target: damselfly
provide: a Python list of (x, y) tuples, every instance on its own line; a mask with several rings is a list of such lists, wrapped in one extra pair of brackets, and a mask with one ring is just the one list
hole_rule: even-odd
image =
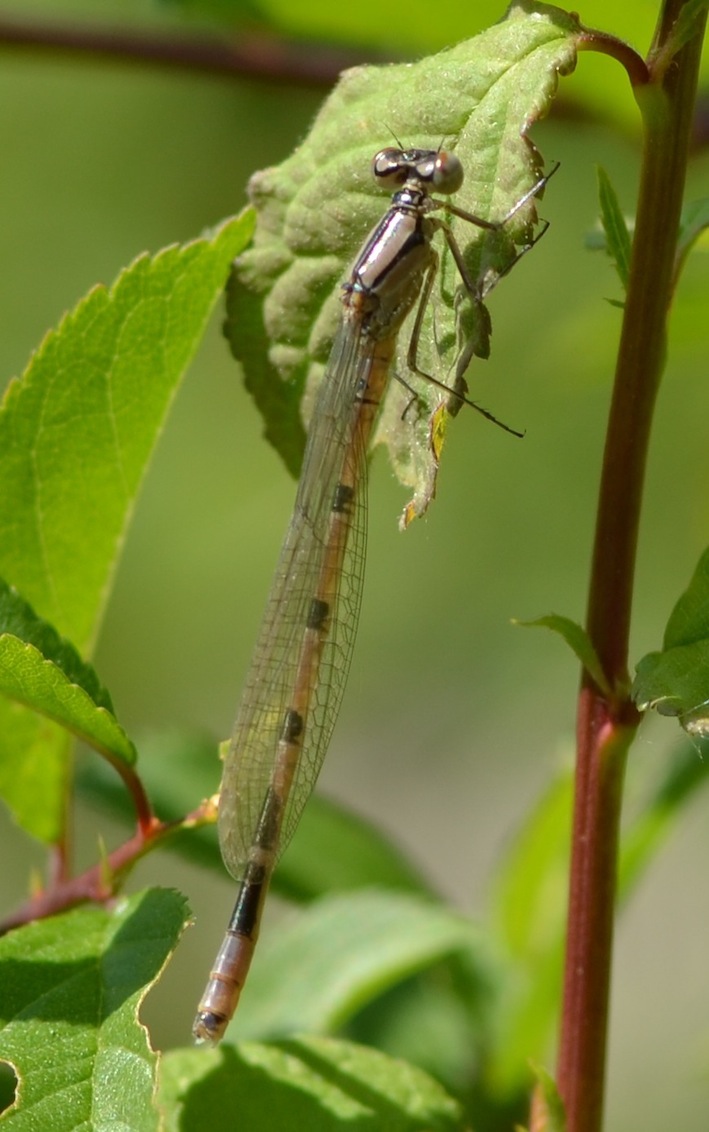
[(362, 589), (367, 446), (389, 378), (401, 325), (419, 300), (407, 363), (420, 376), (416, 354), (423, 313), (430, 297), (439, 257), (432, 243), (435, 232), (442, 231), (472, 302), (481, 302), (481, 290), (470, 277), (461, 250), (440, 210), (495, 232), (547, 183), (543, 177), (499, 222), (489, 222), (430, 195), (434, 192), (450, 195), (461, 187), (464, 169), (455, 154), (447, 151), (387, 148), (375, 155), (372, 172), (377, 185), (394, 192), (388, 210), (366, 240), (343, 287), (341, 320), (314, 406), (293, 514), (280, 556), (223, 771), (218, 818), (221, 849), (226, 866), (240, 884), (236, 904), (192, 1027), (198, 1041), (218, 1042), (235, 1011), (256, 944), (263, 906), (277, 858), (290, 840), (324, 759), (340, 704), (352, 654)]

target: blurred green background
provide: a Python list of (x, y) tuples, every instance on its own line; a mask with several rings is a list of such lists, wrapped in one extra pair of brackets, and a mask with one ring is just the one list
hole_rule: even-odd
[[(555, 770), (571, 757), (578, 666), (555, 636), (510, 626), (510, 617), (531, 618), (553, 611), (582, 619), (604, 427), (620, 314), (606, 299), (621, 296), (609, 262), (582, 246), (596, 218), (595, 163), (604, 165), (630, 210), (640, 154), (633, 100), (612, 60), (586, 55), (563, 87), (560, 107), (532, 133), (548, 164), (562, 162), (540, 208), (552, 228), (492, 297), (493, 357), (474, 371), (474, 397), (527, 436), (518, 442), (470, 412), (459, 415), (445, 451), (437, 499), (427, 518), (400, 535), (396, 521), (406, 499), (379, 453), (371, 468), (368, 570), (357, 648), (343, 709), (320, 788), (382, 825), (451, 901), (474, 912), (485, 907), (487, 882), (510, 837)], [(303, 135), (327, 90), (5, 50), (0, 71), (0, 321), (0, 382), (19, 372), (43, 333), (96, 282), (109, 283), (138, 253), (190, 238), (243, 205), (249, 173), (284, 157)], [(179, 396), (146, 483), (118, 572), (95, 661), (124, 725), (134, 737), (176, 726), (221, 737), (228, 734), (295, 487), (261, 436), (261, 425), (220, 335), (221, 311)], [(701, 797), (621, 917), (616, 947), (607, 1132), (705, 1130), (709, 1105), (709, 974), (705, 959), (709, 914), (707, 801)], [(704, 432), (709, 264), (706, 251), (691, 258), (676, 300), (666, 377), (658, 406), (640, 548), (633, 642), (635, 659), (659, 644), (666, 617), (709, 539), (709, 451)], [(231, 904), (232, 886), (161, 852), (139, 866), (130, 884), (173, 884), (187, 893), (197, 919), (147, 1011), (163, 1045), (186, 1042), (194, 1008)], [(502, 15), (502, 5), (477, 5), (476, 22), (463, 25), (457, 4), (417, 22), (418, 7), (391, 0), (379, 9), (381, 51), (410, 56), (476, 32)], [(21, 15), (86, 16), (182, 28), (176, 4), (24, 2)], [(24, 897), (29, 867), (44, 858), (1, 813), (3, 906)], [(630, 756), (629, 805), (651, 767), (669, 756), (676, 727), (668, 720), (647, 724)], [(589, 2), (581, 17), (647, 46), (656, 10), (650, 2), (607, 13), (611, 5)], [(84, 807), (77, 814), (78, 858), (92, 862), (99, 832), (113, 845), (123, 832)], [(312, 12), (322, 34), (335, 37), (333, 5), (277, 5), (271, 11)], [(579, 102), (589, 86), (617, 105), (617, 114), (585, 116)], [(687, 197), (707, 195), (709, 154), (694, 160)], [(345, 30), (353, 42), (370, 43), (359, 24)], [(0, 3), (0, 21), (19, 9)]]

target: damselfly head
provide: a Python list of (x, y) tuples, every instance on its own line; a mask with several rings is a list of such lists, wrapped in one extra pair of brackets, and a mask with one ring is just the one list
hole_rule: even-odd
[(451, 194), (457, 192), (462, 185), (464, 176), (462, 164), (454, 153), (444, 150), (402, 149), (394, 147), (387, 147), (376, 154), (372, 163), (372, 174), (378, 185), (391, 191), (408, 184), (430, 191)]

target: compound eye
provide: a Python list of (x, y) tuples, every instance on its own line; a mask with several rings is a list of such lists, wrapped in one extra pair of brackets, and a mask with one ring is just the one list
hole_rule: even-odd
[(431, 179), (431, 183), (436, 191), (447, 194), (453, 194), (459, 190), (464, 180), (464, 170), (459, 158), (452, 152), (442, 150), (437, 152), (434, 170)]
[(404, 159), (404, 154), (402, 150), (394, 147), (388, 147), (378, 152), (372, 160), (372, 176), (379, 187), (393, 189), (400, 185), (406, 180), (410, 166)]

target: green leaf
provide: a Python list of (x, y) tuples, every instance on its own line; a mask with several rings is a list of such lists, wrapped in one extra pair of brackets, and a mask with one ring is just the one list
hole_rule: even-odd
[(17, 929), (0, 941), (0, 1057), (12, 1064), (19, 1080), (17, 1104), (3, 1115), (3, 1128), (10, 1132), (68, 1132), (72, 1130), (157, 1132), (161, 1122), (154, 1102), (157, 1056), (150, 1047), (147, 1032), (138, 1019), (138, 1008), (177, 943), (188, 914), (184, 898), (168, 890), (151, 890), (118, 902), (114, 909), (83, 908)]
[[(58, 722), (65, 728), (97, 749), (113, 761), (134, 764), (137, 756), (134, 746), (111, 712), (97, 705), (84, 689), (69, 679), (60, 667), (48, 660), (34, 647), (13, 636), (0, 634), (0, 693)], [(0, 794), (7, 783), (0, 772)]]
[(541, 1065), (533, 1065), (534, 1076), (545, 1106), (543, 1132), (566, 1132), (567, 1125), (565, 1108), (554, 1079), (550, 1073)]
[(16, 702), (0, 699), (0, 794), (18, 821), (27, 832), (44, 842), (57, 842), (67, 810), (62, 805), (67, 796), (70, 761), (69, 754), (73, 739), (64, 728), (30, 711)]
[(467, 1126), (459, 1106), (434, 1080), (415, 1067), (371, 1049), (324, 1037), (301, 1037), (269, 1046), (250, 1042), (232, 1048), (224, 1044), (219, 1050), (175, 1051), (165, 1055), (162, 1065), (162, 1082), (159, 1100), (167, 1115), (167, 1132), (233, 1132), (236, 1113), (240, 1128), (253, 1132), (382, 1132), (459, 1132)]
[(570, 769), (563, 769), (541, 798), (509, 848), (494, 883), (491, 922), (499, 950), (500, 980), (506, 989), (498, 1001), (494, 1031), (497, 1039), (489, 1052), (487, 1074), (493, 1089), (503, 1095), (514, 1093), (527, 1078), (529, 1053), (540, 1055), (545, 1048), (557, 1016), (562, 974), (573, 790), (573, 778)]
[(705, 18), (708, 6), (708, 0), (687, 0), (681, 7), (665, 49), (668, 56), (674, 56), (685, 45), (696, 36), (701, 25), (700, 21)]
[[(135, 748), (113, 715), (110, 697), (101, 685), (93, 668), (83, 663), (72, 645), (59, 636), (54, 627), (37, 617), (29, 604), (0, 579), (0, 693), (54, 720), (104, 753), (111, 759), (134, 764), (136, 757)], [(15, 776), (6, 781), (0, 764), (0, 796), (8, 786), (11, 796), (17, 792)]]
[[(0, 574), (21, 592), (36, 610), (84, 653), (95, 638), (113, 570), (146, 467), (180, 379), (197, 346), (225, 280), (231, 260), (250, 237), (248, 221), (228, 221), (211, 236), (180, 247), (167, 248), (152, 259), (145, 254), (121, 274), (111, 290), (98, 286), (46, 337), (21, 379), (11, 382), (0, 409)], [(68, 742), (63, 731), (25, 720), (17, 707), (0, 700), (0, 778), (22, 783), (9, 802), (22, 826), (44, 840), (58, 837), (65, 806)], [(46, 806), (39, 813), (36, 798), (42, 793)], [(18, 761), (23, 760), (23, 775), (17, 775)]]
[(291, 925), (281, 926), (274, 940), (262, 940), (233, 1028), (237, 1035), (266, 1037), (304, 1031), (322, 1032), (340, 1025), (387, 988), (457, 952), (475, 949), (479, 937), (471, 922), (433, 902), (386, 890), (362, 890), (345, 896), (325, 897), (297, 916)]
[(97, 706), (112, 712), (113, 708), (109, 693), (101, 684), (95, 671), (91, 665), (84, 663), (72, 643), (61, 637), (53, 626), (38, 616), (30, 605), (15, 589), (0, 578), (0, 637), (6, 633), (35, 648), (45, 660), (50, 661), (61, 670), (70, 682), (81, 687)]
[(496, 989), (491, 986), (493, 974), (487, 964), (483, 965), (470, 955), (458, 953), (440, 963), (419, 972), (381, 993), (346, 1024), (346, 1037), (413, 1063), (431, 1074), (455, 1095), (468, 1094), (474, 1077), (476, 1088), (486, 1089), (472, 1066), (487, 1065), (491, 1031), (489, 1007)]
[(616, 193), (605, 170), (599, 165), (597, 171), (601, 217), (605, 238), (605, 250), (614, 263), (624, 291), (627, 290), (631, 250), (631, 236)]
[(609, 694), (610, 690), (594, 647), (586, 632), (581, 625), (562, 615), (552, 614), (530, 621), (521, 621), (515, 619), (514, 623), (523, 627), (546, 627), (559, 634), (566, 642), (575, 654), (583, 666), (589, 673), (601, 691)]
[(338, 803), (317, 795), (309, 800), (293, 840), (278, 865), (274, 879), (274, 887), (282, 895), (296, 901), (310, 901), (330, 893), (352, 891), (368, 887), (380, 887), (434, 898), (431, 889), (397, 847), (370, 823)]
[[(497, 951), (497, 985), (504, 988), (496, 1002), (492, 1033), (496, 1036), (487, 1054), (486, 1081), (495, 1095), (512, 1096), (527, 1080), (530, 1055), (542, 1057), (557, 1019), (561, 991), (567, 896), (573, 786), (572, 769), (564, 769), (545, 793), (509, 847), (493, 885), (493, 901), (490, 920)], [(642, 806), (624, 830), (620, 846), (619, 897), (624, 902), (634, 890), (697, 791), (709, 782), (709, 763), (701, 758), (695, 747), (686, 742), (663, 764), (660, 780), (649, 785)]]
[(703, 198), (686, 204), (683, 208), (681, 217), (677, 256), (680, 263), (684, 261), (687, 255), (709, 227), (709, 198)]
[(142, 254), (109, 288), (98, 286), (46, 337), (20, 381), (10, 383), (0, 413), (0, 574), (18, 588), (36, 609), (82, 650), (93, 640), (105, 598), (105, 589), (148, 461), (178, 383), (197, 346), (233, 258), (248, 237), (248, 224), (231, 220), (209, 238), (165, 249), (153, 258)]
[(663, 641), (663, 650), (702, 641), (709, 638), (709, 548), (700, 558), (688, 587), (678, 600), (668, 620)]
[(701, 736), (709, 733), (709, 549), (703, 554), (687, 589), (680, 597), (669, 618), (665, 632), (662, 651), (649, 653), (638, 662), (632, 694), (641, 711), (653, 706), (661, 714), (678, 716), (681, 724), (690, 734)]
[(517, 961), (528, 963), (557, 944), (564, 920), (568, 880), (568, 859), (570, 846), (573, 779), (570, 769), (563, 769), (536, 805), (509, 848), (494, 884), (494, 922), (504, 946)]
[(618, 876), (619, 900), (624, 900), (633, 891), (649, 864), (655, 857), (697, 791), (709, 783), (709, 762), (693, 743), (685, 742), (663, 762), (662, 775), (658, 783), (654, 784), (648, 798), (641, 811), (626, 828), (622, 836)]
[[(542, 161), (526, 135), (533, 122), (548, 110), (560, 74), (573, 68), (577, 22), (556, 8), (522, 3), (513, 5), (506, 20), (464, 44), (416, 63), (383, 68), (363, 67), (347, 72), (320, 112), (306, 141), (280, 166), (255, 175), (249, 189), (259, 217), (254, 245), (237, 263), (238, 280), (230, 286), (228, 332), (235, 354), (245, 362), (248, 386), (266, 419), (266, 435), (296, 474), (305, 436), (299, 409), (303, 394), (305, 419), (328, 356), (340, 308), (340, 284), (358, 246), (388, 205), (369, 179), (372, 155), (397, 137), (406, 146), (455, 149), (467, 172), (455, 204), (487, 219), (501, 219), (539, 179)], [(391, 384), (376, 437), (387, 445), (399, 479), (414, 490), (413, 512), (420, 513), (431, 498), (445, 422), (435, 415), (445, 399), (433, 384), (413, 381), (426, 410), (401, 418), (412, 394), (397, 383)], [(488, 315), (481, 302), (465, 327), (457, 318), (462, 285), (451, 255), (444, 256), (421, 336), (420, 367), (443, 381), (449, 380), (464, 346), (473, 336), (480, 357), (489, 351)], [(485, 288), (503, 273), (532, 236), (537, 210), (531, 200), (501, 232), (489, 233), (453, 217), (450, 224), (463, 249), (469, 274)], [(406, 356), (411, 330), (405, 325), (400, 335), (396, 372), (408, 377)]]
[(701, 737), (709, 734), (709, 638), (684, 646), (679, 646), (664, 652), (649, 653), (638, 663), (632, 692), (634, 700), (641, 711), (654, 708), (662, 715), (677, 716), (682, 727), (689, 733)]

